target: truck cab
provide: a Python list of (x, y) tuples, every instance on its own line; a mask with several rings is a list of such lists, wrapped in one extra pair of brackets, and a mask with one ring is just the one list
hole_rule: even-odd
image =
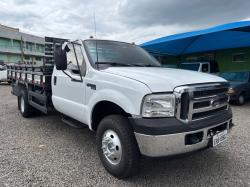
[(32, 110), (38, 110), (48, 113), (47, 106), (52, 106), (66, 118), (65, 122), (69, 124), (76, 123), (88, 126), (90, 130), (96, 132), (97, 151), (105, 169), (117, 178), (125, 178), (138, 172), (140, 156), (159, 157), (186, 153), (205, 148), (216, 146), (226, 140), (232, 126), (232, 112), (229, 105), (228, 84), (225, 79), (212, 75), (186, 70), (162, 68), (158, 61), (140, 47), (133, 44), (115, 41), (88, 39), (65, 42), (62, 46), (58, 46), (55, 53), (55, 63), (52, 69), (46, 67), (9, 66), (8, 75), (12, 80), (12, 93), (18, 97), (19, 110), (24, 117), (32, 117)]

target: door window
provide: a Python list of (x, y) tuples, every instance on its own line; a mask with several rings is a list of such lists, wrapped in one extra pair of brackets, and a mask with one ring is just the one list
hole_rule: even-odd
[[(67, 52), (67, 60), (68, 64), (67, 68), (71, 70), (74, 69), (78, 69), (77, 61), (76, 58), (73, 45), (74, 44), (71, 43), (67, 44), (67, 45), (69, 49), (69, 52)], [(79, 66), (81, 65), (79, 62)]]
[(74, 45), (75, 49), (76, 57), (78, 61), (82, 75), (85, 76), (86, 69), (86, 65), (83, 54), (81, 47), (81, 45), (76, 45), (76, 44)]
[[(85, 75), (86, 68), (86, 64), (85, 63), (83, 54), (81, 49), (81, 45), (77, 44), (68, 43), (70, 44), (67, 45), (70, 50), (71, 51), (67, 52), (67, 60), (68, 64), (67, 69), (71, 70), (72, 72), (76, 74), (80, 74), (80, 69), (83, 76)], [(79, 68), (78, 66), (79, 64)]]

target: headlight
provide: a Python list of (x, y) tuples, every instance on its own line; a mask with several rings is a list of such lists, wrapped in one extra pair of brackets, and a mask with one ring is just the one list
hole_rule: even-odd
[(153, 95), (148, 95), (144, 98), (142, 106), (142, 117), (173, 117), (175, 114), (175, 95), (171, 94), (151, 94)]
[(232, 95), (235, 94), (235, 90), (233, 88), (229, 88), (228, 93), (228, 94)]

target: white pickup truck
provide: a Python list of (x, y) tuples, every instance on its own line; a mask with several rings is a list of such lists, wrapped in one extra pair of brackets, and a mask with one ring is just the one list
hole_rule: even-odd
[(182, 69), (196, 71), (200, 72), (213, 74), (215, 75), (219, 75), (219, 67), (217, 62), (215, 61), (208, 61), (206, 62), (184, 62), (180, 63), (179, 68)]
[(127, 43), (113, 41), (88, 39), (84, 41), (79, 40), (65, 43), (56, 49), (55, 58), (55, 65), (34, 66), (20, 65), (8, 65), (8, 76), (12, 81), (12, 93), (18, 97), (18, 107), (23, 117), (32, 117), (34, 111), (39, 110), (47, 114), (51, 107), (63, 114), (63, 121), (73, 126), (78, 127), (82, 125), (87, 125), (89, 129), (96, 132), (96, 143), (99, 156), (106, 170), (118, 178), (125, 178), (136, 173), (138, 169), (140, 156), (159, 157), (180, 154), (215, 146), (224, 141), (232, 126), (232, 113), (229, 105), (228, 84), (223, 78), (207, 74), (191, 71), (175, 69), (161, 68), (159, 63), (140, 47)]

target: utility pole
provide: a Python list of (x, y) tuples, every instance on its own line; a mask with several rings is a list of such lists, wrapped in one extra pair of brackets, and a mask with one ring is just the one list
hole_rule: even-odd
[(23, 43), (23, 39), (21, 35), (21, 46), (20, 44), (21, 52), (21, 63), (24, 64), (24, 56)]

